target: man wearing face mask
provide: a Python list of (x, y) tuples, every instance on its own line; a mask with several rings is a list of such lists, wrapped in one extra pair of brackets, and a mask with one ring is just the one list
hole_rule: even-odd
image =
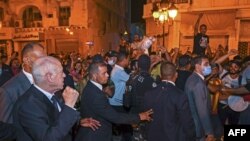
[(194, 57), (193, 64), (195, 68), (194, 71), (191, 76), (187, 79), (185, 86), (185, 93), (187, 94), (193, 119), (194, 119), (196, 131), (196, 141), (210, 141), (214, 140), (214, 135), (211, 120), (211, 102), (207, 87), (205, 83), (204, 77), (210, 74), (211, 72), (211, 66), (210, 66), (208, 58), (204, 56), (199, 56), (195, 58)]
[(108, 59), (107, 62), (107, 66), (109, 77), (110, 75), (112, 70), (117, 60), (117, 57), (118, 53), (114, 51), (109, 51), (107, 54)]

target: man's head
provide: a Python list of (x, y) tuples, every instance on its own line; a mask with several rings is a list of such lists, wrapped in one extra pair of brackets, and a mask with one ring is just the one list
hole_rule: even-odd
[(241, 66), (240, 62), (239, 62), (235, 60), (231, 60), (229, 63), (229, 73), (232, 75), (239, 74), (241, 70)]
[(108, 80), (109, 74), (108, 76), (107, 69), (107, 65), (105, 63), (101, 62), (97, 62), (95, 63), (91, 63), (89, 67), (89, 74), (90, 80), (94, 81), (100, 84), (106, 84)]
[(99, 54), (97, 54), (93, 56), (92, 59), (92, 63), (104, 62), (104, 58)]
[(13, 68), (19, 68), (20, 67), (20, 63), (18, 59), (19, 58), (13, 58), (10, 62), (10, 67)]
[(0, 61), (1, 59), (1, 63), (6, 64), (6, 63), (8, 59), (7, 55), (5, 54), (2, 55)]
[(190, 70), (191, 66), (191, 63), (192, 57), (188, 55), (182, 55), (181, 57), (180, 55), (178, 62), (179, 68), (183, 68), (184, 69), (185, 67), (185, 70)]
[(215, 63), (213, 63), (211, 64), (211, 68), (212, 72), (211, 70), (211, 75), (217, 75), (218, 77), (220, 70), (219, 72), (220, 68), (219, 64)]
[(119, 54), (115, 51), (110, 51), (108, 52), (107, 53), (107, 63), (112, 66), (116, 63), (117, 60), (117, 56)]
[(207, 26), (205, 24), (201, 24), (203, 25), (200, 25), (200, 33), (204, 35), (206, 34), (207, 30)]
[(29, 43), (25, 45), (22, 50), (21, 53), (22, 58), (23, 62), (23, 67), (25, 71), (31, 73), (32, 69), (32, 66), (34, 62), (35, 61), (39, 58), (47, 55), (44, 52), (44, 48), (41, 44), (37, 43)]
[(128, 56), (126, 53), (119, 53), (117, 57), (117, 64), (122, 67), (124, 68), (128, 66), (129, 65), (129, 61)]
[(139, 70), (145, 71), (149, 71), (151, 63), (150, 57), (148, 55), (144, 54), (142, 55), (138, 58), (138, 66)]
[(194, 58), (193, 61), (193, 62), (195, 69), (196, 72), (204, 76), (206, 76), (210, 74), (211, 72), (211, 66), (210, 66), (208, 58), (205, 56), (198, 56)]
[(59, 60), (53, 57), (49, 56), (44, 56), (46, 57), (41, 57), (39, 58), (33, 63), (32, 68), (32, 73), (34, 80), (35, 84), (47, 91), (51, 93), (54, 93), (59, 90), (63, 89), (64, 83), (64, 79), (65, 75), (63, 71), (63, 68)]
[(140, 38), (138, 34), (135, 34), (134, 37), (133, 41), (134, 40), (136, 42), (140, 41)]
[(170, 80), (174, 82), (175, 82), (176, 79), (178, 75), (176, 71), (176, 67), (173, 63), (169, 62), (163, 62), (161, 65), (160, 71), (161, 69), (161, 74), (162, 80)]

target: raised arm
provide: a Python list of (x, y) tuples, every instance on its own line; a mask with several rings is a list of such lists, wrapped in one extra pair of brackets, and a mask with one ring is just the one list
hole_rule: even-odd
[(222, 56), (213, 62), (219, 64), (220, 64), (224, 62), (225, 60), (229, 58), (229, 56), (233, 55), (237, 55), (238, 53), (238, 51), (234, 49), (231, 49), (228, 53)]
[(194, 29), (194, 35), (198, 34), (198, 30), (200, 21), (203, 15), (203, 13), (200, 13), (198, 18), (195, 24)]

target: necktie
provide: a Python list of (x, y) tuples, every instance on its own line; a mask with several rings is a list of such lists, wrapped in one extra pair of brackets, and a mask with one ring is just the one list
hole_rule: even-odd
[(58, 111), (59, 111), (58, 104), (58, 102), (55, 96), (52, 96), (51, 100), (54, 106), (57, 110)]

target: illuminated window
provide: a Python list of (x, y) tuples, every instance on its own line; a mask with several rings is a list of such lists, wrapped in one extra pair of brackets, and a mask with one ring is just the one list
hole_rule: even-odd
[(59, 26), (69, 26), (69, 19), (71, 14), (70, 7), (60, 7), (59, 10)]

